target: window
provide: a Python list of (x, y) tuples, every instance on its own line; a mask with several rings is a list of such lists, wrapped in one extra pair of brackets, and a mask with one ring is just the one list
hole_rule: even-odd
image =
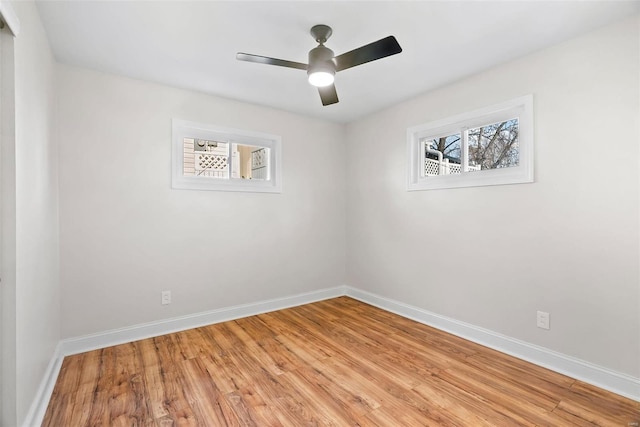
[(281, 138), (278, 136), (201, 124), (174, 119), (172, 123), (173, 127), (173, 160), (172, 184), (173, 188), (182, 189), (265, 192), (281, 192), (280, 151)]
[(410, 128), (407, 133), (408, 161), (408, 190), (422, 190), (522, 183), (533, 182), (533, 139), (532, 96), (530, 95), (493, 106)]

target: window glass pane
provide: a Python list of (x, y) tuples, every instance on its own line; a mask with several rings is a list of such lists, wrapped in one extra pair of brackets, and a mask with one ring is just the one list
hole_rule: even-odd
[(425, 176), (449, 175), (461, 173), (461, 133), (425, 140)]
[(237, 144), (233, 144), (233, 178), (260, 180), (270, 180), (270, 175), (269, 163), (270, 153), (269, 148), (263, 147)]
[(469, 164), (468, 171), (472, 171), (503, 168), (518, 166), (519, 162), (518, 123), (518, 118), (486, 125), (481, 127), (468, 130), (468, 142)]
[(229, 179), (229, 167), (228, 163), (229, 153), (229, 143), (192, 138), (184, 138), (184, 159), (183, 172), (185, 176), (197, 176), (222, 179)]
[(172, 188), (179, 189), (207, 190), (220, 191), (281, 192), (281, 137), (277, 135), (245, 131), (240, 129), (220, 128), (218, 126), (172, 119)]

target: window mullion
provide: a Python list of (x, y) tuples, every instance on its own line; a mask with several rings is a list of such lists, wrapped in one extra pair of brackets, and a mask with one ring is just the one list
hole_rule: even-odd
[(424, 137), (420, 142), (420, 162), (418, 170), (420, 171), (420, 178), (425, 178), (426, 174), (426, 145)]
[(461, 173), (465, 173), (468, 172), (468, 128), (462, 128), (461, 131)]
[(230, 181), (234, 179), (233, 176), (234, 171), (233, 167), (234, 155), (233, 157), (234, 149), (234, 144), (230, 138), (228, 141), (227, 161), (228, 167), (228, 177)]

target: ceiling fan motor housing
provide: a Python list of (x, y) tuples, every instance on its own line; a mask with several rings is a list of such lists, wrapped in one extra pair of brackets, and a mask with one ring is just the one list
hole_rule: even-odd
[(334, 52), (330, 49), (324, 46), (325, 45), (321, 45), (309, 51), (308, 60), (308, 74), (320, 71), (325, 71), (330, 73), (335, 74), (336, 65), (333, 59), (334, 57)]

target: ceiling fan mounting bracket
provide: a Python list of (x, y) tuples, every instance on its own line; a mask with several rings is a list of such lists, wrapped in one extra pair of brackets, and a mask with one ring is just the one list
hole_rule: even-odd
[(326, 25), (321, 24), (311, 27), (310, 33), (317, 43), (323, 44), (329, 39), (332, 34), (332, 28)]

